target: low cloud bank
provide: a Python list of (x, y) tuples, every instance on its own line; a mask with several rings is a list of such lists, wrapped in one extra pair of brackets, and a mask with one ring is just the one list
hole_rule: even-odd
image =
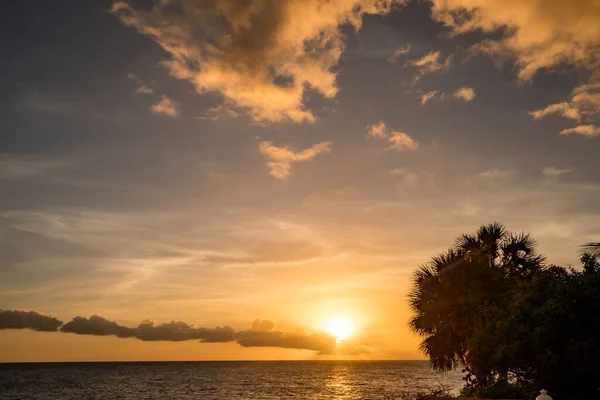
[(63, 322), (53, 317), (43, 315), (34, 311), (12, 310), (0, 310), (0, 330), (9, 329), (29, 329), (37, 331), (52, 332), (57, 331), (60, 326), (63, 325)]
[(244, 347), (272, 347), (309, 350), (317, 352), (322, 355), (333, 354), (349, 354), (354, 355), (367, 353), (367, 343), (364, 339), (356, 340), (345, 339), (343, 343), (337, 342), (336, 337), (324, 332), (318, 331), (299, 330), (294, 332), (288, 332), (277, 330), (275, 325), (272, 321), (256, 319), (247, 330), (236, 331), (229, 326), (211, 328), (197, 327), (182, 321), (174, 321), (157, 325), (153, 321), (145, 320), (135, 328), (123, 326), (94, 314), (88, 318), (78, 316), (64, 324), (58, 319), (32, 311), (10, 310), (0, 310), (0, 330), (7, 329), (29, 329), (40, 331), (71, 333), (82, 335), (107, 336), (115, 336), (121, 338), (133, 338), (144, 341), (169, 341), (176, 342), (192, 340), (197, 340), (202, 343), (223, 343), (234, 342)]
[(136, 330), (131, 328), (125, 327), (96, 315), (94, 315), (89, 318), (77, 317), (67, 323), (60, 328), (60, 332), (90, 335), (96, 335), (100, 336), (113, 335), (122, 338), (136, 337)]

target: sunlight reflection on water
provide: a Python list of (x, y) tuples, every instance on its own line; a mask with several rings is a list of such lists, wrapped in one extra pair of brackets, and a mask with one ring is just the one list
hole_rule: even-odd
[(3, 400), (56, 399), (139, 400), (190, 399), (215, 400), (231, 399), (260, 400), (290, 399), (339, 400), (381, 400), (387, 398), (402, 398), (415, 392), (438, 387), (440, 383), (448, 384), (456, 393), (462, 384), (460, 373), (444, 374), (433, 373), (426, 362), (337, 362), (190, 362), (134, 363), (77, 363), (55, 364), (0, 364), (0, 393)]

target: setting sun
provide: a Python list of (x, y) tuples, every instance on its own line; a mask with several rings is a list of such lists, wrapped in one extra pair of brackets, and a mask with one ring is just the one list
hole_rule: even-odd
[(338, 340), (342, 340), (346, 338), (352, 334), (354, 330), (354, 325), (352, 321), (346, 318), (340, 317), (336, 317), (328, 320), (326, 329), (331, 335), (336, 336)]

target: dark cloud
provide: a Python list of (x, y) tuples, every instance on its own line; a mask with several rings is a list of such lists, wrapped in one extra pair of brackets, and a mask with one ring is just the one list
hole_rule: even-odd
[(59, 327), (63, 324), (63, 322), (53, 317), (44, 315), (33, 311), (13, 310), (0, 310), (0, 330), (7, 329), (31, 329), (37, 331), (43, 331), (52, 332), (57, 331)]
[(328, 334), (322, 333), (310, 333), (302, 334), (277, 331), (260, 331), (246, 330), (237, 333), (237, 343), (244, 347), (275, 347), (295, 349), (304, 349), (317, 351), (322, 354), (333, 354), (336, 344), (336, 338)]
[(324, 332), (312, 331), (305, 329), (297, 329), (293, 332), (275, 330), (276, 325), (272, 321), (255, 319), (249, 329), (237, 332), (236, 338), (236, 342), (244, 347), (274, 347), (296, 349), (302, 349), (316, 351), (322, 355), (337, 354), (352, 355), (356, 355), (368, 353), (368, 343), (365, 338), (348, 338), (343, 341), (338, 342), (336, 337)]
[(205, 343), (229, 342), (234, 340), (235, 336), (235, 332), (230, 326), (221, 327), (217, 327), (213, 329), (201, 327), (197, 328), (182, 321), (174, 321), (155, 326), (152, 321), (144, 321), (137, 327), (137, 338), (146, 341), (176, 341), (199, 340)]
[(273, 322), (266, 320), (255, 319), (252, 323), (251, 327), (247, 330), (252, 331), (270, 331), (274, 329), (275, 325)]
[(61, 332), (73, 333), (85, 335), (97, 335), (101, 336), (108, 335), (113, 335), (122, 338), (136, 337), (136, 330), (131, 328), (125, 327), (96, 315), (92, 315), (89, 319), (82, 317), (76, 317), (72, 320), (61, 327)]
[(275, 323), (267, 320), (255, 319), (247, 330), (236, 331), (228, 326), (212, 328), (197, 327), (182, 321), (174, 321), (157, 325), (153, 321), (145, 320), (136, 328), (126, 327), (96, 315), (87, 318), (78, 316), (63, 325), (62, 321), (34, 312), (16, 311), (0, 311), (0, 329), (22, 329), (26, 328), (42, 331), (57, 331), (59, 327), (61, 332), (85, 335), (108, 336), (115, 336), (121, 338), (134, 338), (144, 341), (169, 341), (176, 342), (192, 340), (197, 340), (203, 343), (220, 343), (235, 342), (244, 347), (273, 347), (316, 351), (320, 354), (348, 354), (353, 355), (366, 353), (366, 342), (346, 339), (342, 342), (337, 342), (336, 337), (324, 332), (299, 329), (293, 332), (277, 330)]
[(197, 328), (182, 321), (166, 323), (154, 326), (154, 322), (146, 320), (141, 323), (137, 328), (132, 328), (123, 326), (96, 315), (94, 315), (89, 318), (77, 317), (60, 328), (61, 332), (73, 333), (85, 335), (111, 335), (123, 338), (136, 338), (143, 341), (176, 341), (199, 340), (205, 343), (228, 342), (233, 341), (235, 337), (235, 331), (230, 327), (217, 327), (213, 329), (201, 327)]

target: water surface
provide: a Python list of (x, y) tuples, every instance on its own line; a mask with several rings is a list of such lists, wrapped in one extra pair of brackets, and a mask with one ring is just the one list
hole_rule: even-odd
[(118, 399), (135, 400), (196, 399), (217, 400), (250, 399), (254, 400), (289, 399), (366, 399), (381, 400), (391, 396), (407, 399), (411, 393), (437, 387), (441, 384), (450, 385), (456, 392), (462, 384), (460, 373), (438, 374), (433, 372), (426, 361), (380, 361), (376, 362), (318, 361), (258, 362), (147, 362), (113, 363), (42, 363), (0, 364), (0, 400), (33, 399), (114, 400)]

